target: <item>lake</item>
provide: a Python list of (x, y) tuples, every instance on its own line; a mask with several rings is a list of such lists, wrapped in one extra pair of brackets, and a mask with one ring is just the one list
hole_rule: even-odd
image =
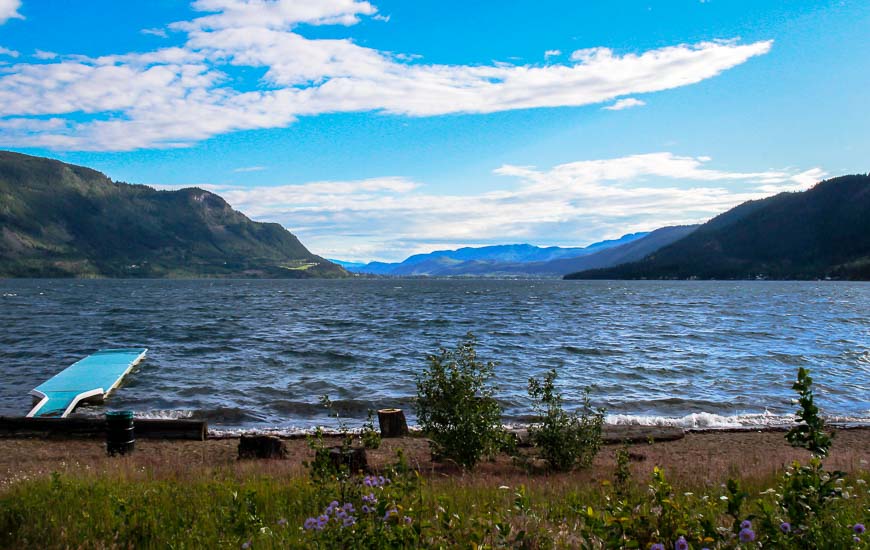
[[(334, 424), (317, 400), (326, 393), (357, 426), (370, 408), (398, 406), (410, 413), (416, 375), (426, 366), (426, 356), (442, 345), (453, 347), (469, 330), (478, 336), (480, 358), (496, 361), (497, 382), (507, 422), (523, 422), (531, 412), (526, 390), (528, 378), (556, 368), (568, 408), (576, 407), (586, 386), (593, 386), (593, 404), (607, 408), (608, 421), (671, 424), (693, 427), (749, 426), (787, 422), (795, 408), (791, 386), (798, 366), (809, 367), (816, 383), (817, 400), (827, 417), (850, 422), (870, 422), (870, 283), (741, 281), (715, 282), (628, 281), (359, 279), (347, 280), (0, 280), (0, 415), (24, 415), (32, 404), (28, 391), (73, 362), (101, 348), (146, 346), (150, 354), (105, 403), (109, 409), (134, 409), (141, 416), (205, 418), (217, 430), (281, 428), (287, 430)], [(102, 414), (106, 408), (87, 405), (76, 414)]]

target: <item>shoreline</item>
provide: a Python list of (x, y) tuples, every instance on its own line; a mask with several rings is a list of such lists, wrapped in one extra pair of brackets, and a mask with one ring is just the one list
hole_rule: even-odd
[[(134, 453), (126, 457), (106, 457), (104, 438), (68, 438), (0, 437), (0, 491), (21, 480), (46, 477), (55, 472), (91, 476), (119, 475), (136, 477), (144, 475), (149, 479), (182, 479), (223, 471), (234, 477), (260, 475), (280, 477), (305, 475), (303, 462), (313, 456), (305, 438), (282, 438), (289, 452), (286, 460), (237, 460), (238, 438), (210, 438), (203, 441), (152, 439), (137, 439)], [(631, 467), (638, 479), (646, 479), (656, 465), (665, 468), (673, 479), (688, 482), (699, 479), (717, 483), (736, 473), (743, 477), (760, 478), (779, 473), (795, 460), (808, 460), (809, 454), (805, 450), (788, 446), (781, 429), (764, 430), (683, 431), (679, 437), (656, 439), (635, 438), (628, 446), (635, 458)], [(426, 476), (435, 479), (457, 475), (487, 483), (509, 484), (543, 475), (529, 472), (503, 454), (482, 463), (474, 473), (460, 472), (449, 465), (432, 461), (427, 439), (411, 436), (384, 440), (379, 450), (368, 450), (370, 464), (375, 471), (393, 462), (398, 448), (402, 450), (410, 464)], [(831, 454), (826, 462), (832, 468), (850, 472), (868, 469), (870, 462), (870, 426), (834, 430), (836, 436)], [(557, 477), (580, 482), (609, 478), (615, 466), (614, 454), (623, 444), (611, 438), (602, 448), (591, 468), (567, 473), (548, 473), (546, 477)], [(338, 441), (336, 436), (326, 436), (326, 440)]]

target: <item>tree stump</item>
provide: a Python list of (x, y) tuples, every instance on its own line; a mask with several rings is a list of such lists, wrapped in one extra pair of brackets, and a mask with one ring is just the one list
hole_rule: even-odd
[(364, 447), (352, 447), (348, 448), (340, 447), (334, 447), (330, 449), (329, 455), (332, 465), (337, 469), (343, 467), (347, 467), (350, 473), (354, 474), (362, 471), (364, 472), (368, 470), (366, 451)]
[(401, 409), (379, 409), (378, 414), (379, 425), (382, 438), (402, 437), (408, 435), (408, 428), (404, 413)]
[(238, 450), (238, 459), (250, 459), (254, 458), (263, 459), (271, 459), (275, 458), (282, 459), (287, 457), (287, 450), (283, 441), (279, 438), (275, 436), (265, 435), (256, 435), (250, 436), (242, 435), (239, 441)]

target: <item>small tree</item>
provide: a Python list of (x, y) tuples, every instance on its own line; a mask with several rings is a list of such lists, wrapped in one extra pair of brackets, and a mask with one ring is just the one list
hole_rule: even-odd
[(495, 452), (504, 438), (501, 423), (501, 407), (494, 398), (495, 388), (489, 383), (494, 374), (494, 363), (478, 361), (475, 349), (476, 338), (469, 332), (454, 350), (441, 348), (438, 354), (427, 356), (428, 366), (417, 376), (417, 396), (415, 407), (417, 419), (422, 429), (432, 441), (433, 453), (437, 457), (452, 460), (464, 468), (473, 468), (485, 454)]
[(806, 448), (813, 454), (823, 458), (827, 455), (832, 443), (832, 436), (825, 432), (825, 421), (820, 415), (819, 409), (814, 403), (814, 397), (812, 389), (813, 380), (805, 368), (800, 366), (797, 379), (791, 388), (799, 393), (798, 403), (800, 408), (796, 414), (798, 424), (789, 430), (786, 436), (787, 441), (793, 446)]
[(602, 441), (601, 436), (604, 414), (602, 409), (592, 409), (589, 397), (589, 388), (584, 389), (583, 409), (580, 415), (576, 412), (568, 413), (562, 408), (563, 398), (555, 389), (556, 371), (551, 369), (545, 376), (542, 382), (533, 378), (529, 379), (528, 391), (534, 402), (534, 407), (540, 414), (537, 425), (530, 428), (530, 436), (533, 444), (539, 448), (541, 456), (556, 470), (567, 471), (577, 466), (588, 467), (601, 447)]

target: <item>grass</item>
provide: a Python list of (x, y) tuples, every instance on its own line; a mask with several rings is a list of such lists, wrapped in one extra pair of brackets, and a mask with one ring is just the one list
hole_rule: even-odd
[[(227, 468), (187, 471), (181, 476), (158, 474), (147, 468), (119, 468), (111, 471), (58, 473), (17, 481), (0, 494), (0, 548), (130, 548), (240, 548), (248, 542), (254, 548), (308, 548), (319, 539), (301, 527), (306, 518), (317, 514), (341, 489), (338, 485), (320, 486), (311, 482), (305, 474), (265, 475)], [(588, 537), (591, 512), (597, 516), (615, 496), (611, 480), (594, 482), (565, 476), (528, 476), (523, 484), (508, 486), (477, 476), (421, 478), (411, 475), (412, 488), (399, 497), (420, 531), (412, 533), (414, 546), (447, 547), (542, 547), (573, 547)], [(685, 482), (670, 497), (677, 508), (700, 511), (726, 493), (720, 484), (703, 483), (693, 486)], [(852, 491), (835, 512), (851, 517), (866, 517), (870, 504), (867, 471), (859, 471), (843, 481)], [(752, 501), (769, 501), (774, 497), (763, 492), (777, 485), (776, 475), (743, 480)], [(645, 501), (650, 495), (649, 480), (636, 480), (627, 490), (629, 500)], [(712, 520), (726, 530), (731, 520), (720, 506)]]

